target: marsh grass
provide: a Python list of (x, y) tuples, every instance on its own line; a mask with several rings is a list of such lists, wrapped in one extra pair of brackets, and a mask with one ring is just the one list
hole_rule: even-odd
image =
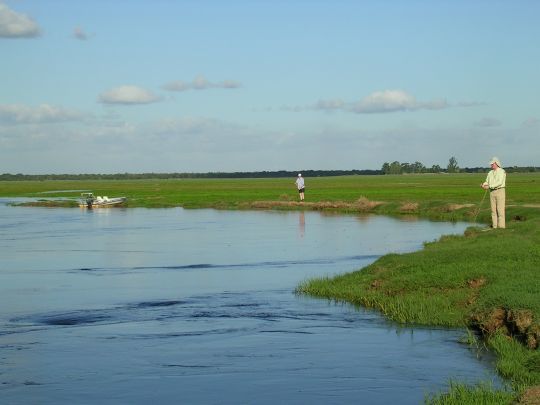
[(465, 333), (459, 341), (461, 343), (470, 347), (470, 348), (478, 353), (478, 357), (482, 353), (488, 349), (484, 340), (479, 336), (477, 332), (468, 327), (467, 327)]
[(469, 385), (461, 383), (452, 380), (449, 385), (449, 389), (447, 393), (434, 395), (430, 395), (425, 398), (425, 403), (432, 405), (506, 405), (512, 403), (516, 398), (516, 394), (510, 391), (504, 390), (496, 390), (491, 382), (484, 382), (474, 385)]

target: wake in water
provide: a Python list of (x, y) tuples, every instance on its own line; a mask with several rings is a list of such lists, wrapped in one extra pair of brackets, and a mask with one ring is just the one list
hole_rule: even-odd
[[(12, 318), (0, 331), (0, 334), (35, 331), (37, 326), (62, 327), (68, 327), (125, 323), (139, 323), (160, 321), (174, 323), (179, 330), (188, 325), (191, 333), (196, 322), (211, 320), (222, 323), (226, 320), (250, 319), (254, 321), (277, 322), (289, 320), (314, 322), (316, 328), (318, 320), (321, 324), (336, 323), (343, 323), (342, 327), (354, 321), (356, 312), (335, 312), (335, 304), (328, 303), (328, 311), (312, 311), (309, 306), (294, 307), (290, 303), (296, 298), (287, 296), (291, 295), (290, 291), (282, 290), (273, 292), (275, 297), (281, 299), (269, 301), (267, 297), (268, 292), (221, 293), (209, 295), (195, 296), (180, 300), (167, 300), (145, 301), (107, 308), (72, 310), (74, 311), (41, 313)], [(204, 327), (199, 334), (206, 333)], [(253, 330), (263, 325), (258, 324)], [(338, 306), (343, 309), (343, 304)]]
[(181, 265), (150, 266), (120, 267), (84, 267), (76, 269), (70, 269), (65, 271), (78, 272), (78, 271), (87, 272), (99, 272), (118, 271), (126, 273), (131, 271), (150, 270), (193, 270), (216, 269), (224, 269), (247, 268), (254, 270), (260, 270), (271, 267), (283, 268), (287, 267), (309, 265), (333, 265), (342, 262), (363, 262), (376, 260), (381, 255), (356, 255), (341, 257), (316, 259), (296, 260), (270, 261), (248, 263), (226, 264), (214, 264), (204, 263)]

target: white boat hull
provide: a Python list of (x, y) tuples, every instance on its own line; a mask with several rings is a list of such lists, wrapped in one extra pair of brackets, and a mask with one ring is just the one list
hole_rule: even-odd
[(127, 198), (125, 197), (116, 197), (118, 198), (96, 199), (91, 200), (93, 201), (85, 200), (81, 200), (79, 204), (80, 208), (100, 208), (113, 207), (119, 205), (121, 205), (126, 202)]

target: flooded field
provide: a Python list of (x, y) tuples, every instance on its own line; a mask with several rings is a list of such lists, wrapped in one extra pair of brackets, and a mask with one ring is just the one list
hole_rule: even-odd
[(462, 233), (467, 224), (454, 224), (405, 219), (327, 215), (314, 212), (251, 212), (169, 209), (114, 209), (94, 210), (12, 207), (0, 200), (0, 398), (10, 404), (107, 403), (266, 404), (421, 403), (427, 393), (445, 389), (450, 378), (471, 382), (495, 378), (489, 358), (480, 356), (458, 342), (464, 331), (427, 328), (405, 328), (389, 322), (375, 312), (293, 294), (296, 285), (307, 278), (348, 272), (367, 265), (384, 253), (413, 251), (444, 233)]

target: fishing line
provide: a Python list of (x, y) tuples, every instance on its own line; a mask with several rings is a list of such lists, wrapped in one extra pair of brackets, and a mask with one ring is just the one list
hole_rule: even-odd
[(476, 213), (474, 217), (473, 223), (476, 223), (476, 220), (481, 208), (483, 202), (487, 194), (488, 190), (489, 189), (486, 189), (482, 198), (480, 202), (476, 211)]

